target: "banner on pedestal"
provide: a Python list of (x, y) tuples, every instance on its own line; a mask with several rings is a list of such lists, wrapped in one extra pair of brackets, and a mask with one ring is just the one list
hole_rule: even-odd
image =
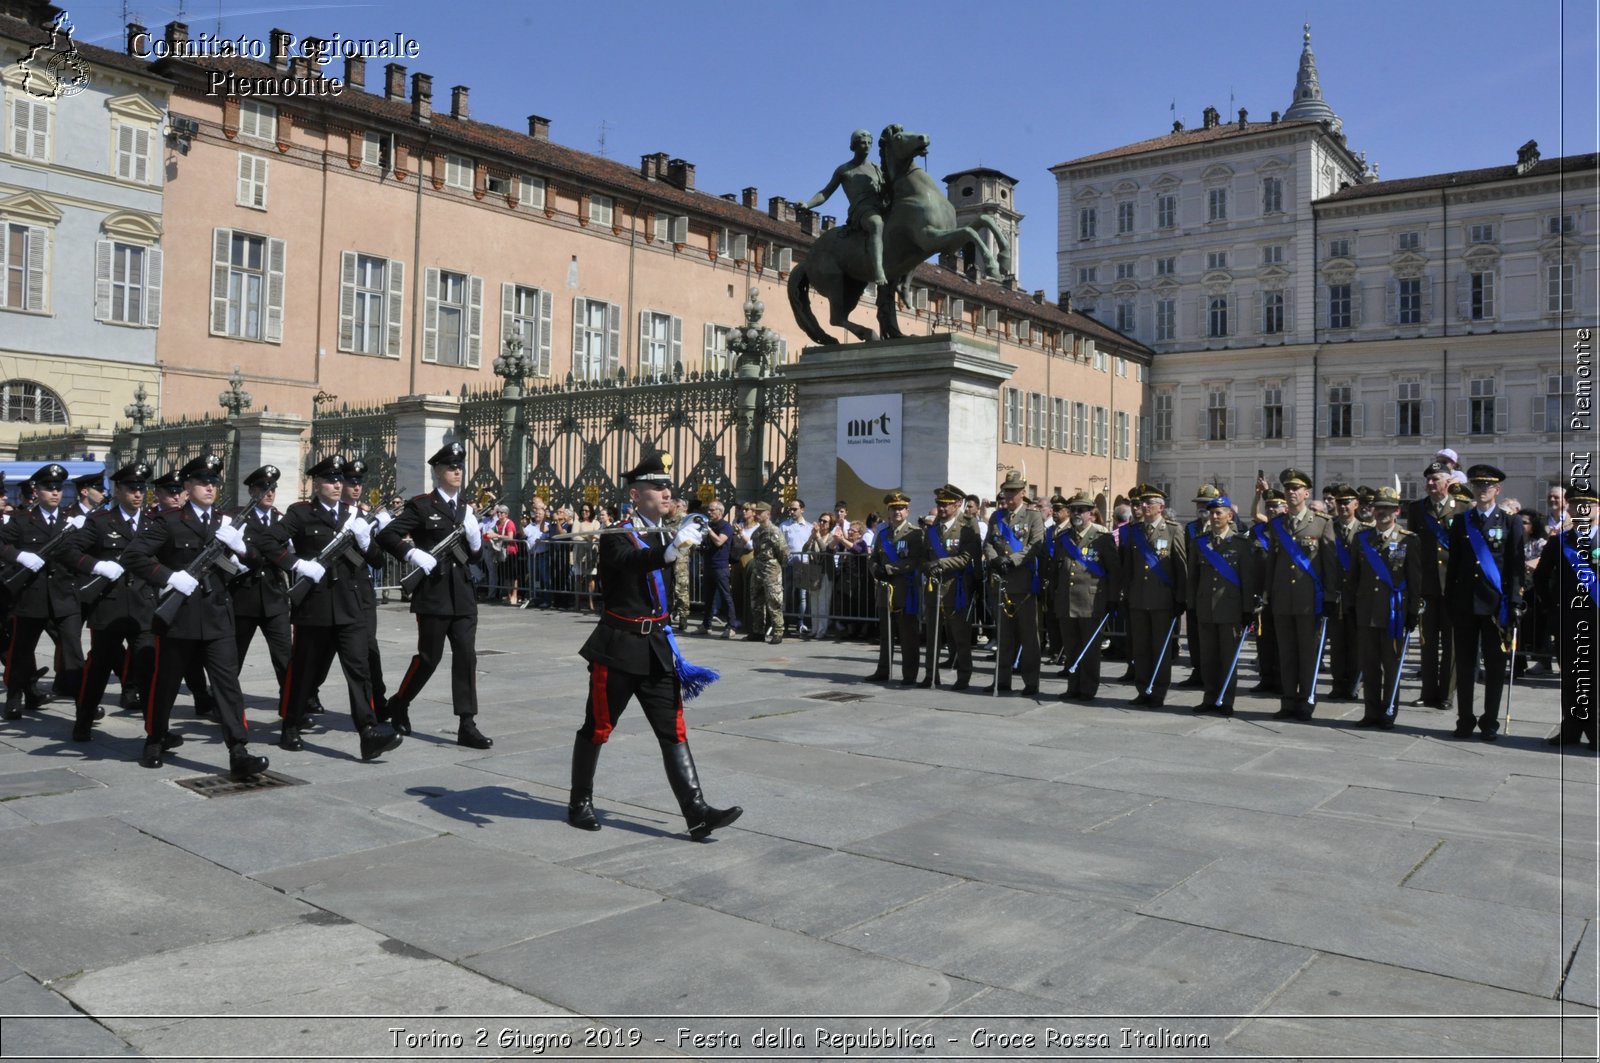
[(902, 394), (893, 393), (839, 398), (837, 403), (836, 476), (838, 498), (849, 504), (853, 520), (870, 511), (881, 509), (882, 494), (902, 486)]

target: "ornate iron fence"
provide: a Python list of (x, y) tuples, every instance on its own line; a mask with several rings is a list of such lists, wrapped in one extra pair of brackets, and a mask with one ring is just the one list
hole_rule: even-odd
[(238, 483), (237, 428), (228, 418), (208, 416), (191, 419), (183, 416), (176, 420), (144, 425), (130, 424), (118, 426), (113, 434), (109, 464), (112, 469), (140, 459), (149, 463), (158, 475), (183, 466), (187, 462), (208, 452), (222, 459), (228, 484)]
[(366, 483), (368, 500), (376, 506), (402, 488), (419, 490), (426, 485), (398, 483), (396, 418), (391, 406), (380, 402), (352, 408), (347, 402), (336, 411), (319, 408), (311, 426), (310, 453), (318, 459), (336, 453), (348, 458), (359, 458), (368, 465)]
[(17, 445), (16, 460), (22, 462), (46, 462), (56, 460), (73, 460), (83, 454), (104, 450), (105, 435), (82, 428), (72, 427), (63, 429), (26, 433), (20, 436)]

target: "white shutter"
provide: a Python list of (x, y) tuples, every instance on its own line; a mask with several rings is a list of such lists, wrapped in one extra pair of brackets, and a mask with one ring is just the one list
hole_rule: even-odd
[(1432, 281), (1431, 275), (1426, 275), (1421, 278), (1421, 310), (1423, 323), (1430, 323), (1433, 319), (1433, 304)]
[(268, 159), (241, 153), (239, 159), (238, 180), (236, 201), (237, 205), (258, 209), (266, 209), (267, 203)]
[(787, 273), (792, 271), (793, 259), (793, 250), (787, 246), (779, 249), (777, 256), (777, 270), (781, 273)]
[[(507, 345), (515, 334), (515, 285), (504, 281), (501, 286), (501, 321), (499, 353), (506, 353), (509, 349)], [(524, 352), (530, 359), (536, 356), (536, 351), (529, 350)]]
[(547, 290), (541, 290), (539, 294), (538, 353), (538, 361), (536, 365), (536, 375), (547, 377), (551, 374), (552, 322), (552, 294)]
[(469, 275), (468, 282), (467, 334), (466, 366), (470, 368), (478, 368), (481, 364), (484, 282), (482, 277)]
[(1396, 437), (1398, 422), (1398, 412), (1396, 400), (1386, 400), (1383, 405), (1383, 423), (1382, 428), (1384, 437)]
[(1284, 419), (1284, 435), (1286, 439), (1294, 438), (1295, 433), (1296, 407), (1292, 406), (1286, 406), (1283, 413)]
[(386, 356), (398, 358), (401, 353), (401, 345), (404, 304), (404, 282), (405, 266), (403, 262), (391, 260), (386, 265), (387, 292), (385, 305), (386, 317), (384, 352)]
[(1314, 299), (1314, 327), (1318, 330), (1324, 330), (1328, 329), (1329, 313), (1329, 307), (1331, 300), (1330, 286), (1323, 285), (1316, 288), (1317, 295)]
[(1466, 321), (1471, 319), (1471, 274), (1466, 272), (1458, 273), (1457, 292), (1457, 311), (1459, 320)]
[(681, 245), (687, 243), (688, 229), (688, 216), (676, 216), (671, 219), (670, 236), (672, 243)]
[(946, 316), (950, 318), (953, 326), (959, 328), (965, 318), (965, 306), (964, 299), (956, 298), (949, 298), (947, 302), (948, 311)]
[(1538, 394), (1531, 397), (1530, 406), (1530, 416), (1531, 430), (1536, 433), (1546, 432), (1546, 396)]
[(1242, 438), (1242, 433), (1236, 406), (1228, 406), (1226, 413), (1227, 420), (1226, 429), (1226, 438), (1233, 440)]
[(1351, 287), (1351, 299), (1350, 322), (1352, 328), (1360, 327), (1362, 323), (1363, 313), (1362, 307), (1363, 301), (1361, 286), (1352, 280)]
[(426, 363), (436, 363), (438, 358), (438, 331), (440, 276), (440, 270), (435, 267), (427, 267), (425, 275), (424, 329), (422, 361)]
[(1264, 439), (1264, 408), (1258, 405), (1254, 410), (1252, 428), (1253, 437), (1257, 439)]
[(103, 322), (111, 321), (112, 276), (114, 245), (109, 241), (102, 240), (96, 242), (94, 295), (95, 309), (95, 320)]
[(115, 176), (122, 179), (133, 179), (134, 159), (134, 127), (120, 122), (117, 127), (117, 141), (115, 167)]
[(714, 364), (713, 360), (715, 356), (715, 330), (712, 324), (706, 323), (703, 328), (703, 359), (702, 368), (708, 369)]
[(747, 260), (749, 256), (749, 237), (745, 235), (740, 235), (733, 238), (731, 245), (731, 256), (734, 260), (742, 262)]
[(572, 374), (579, 379), (584, 379), (586, 357), (584, 321), (587, 300), (579, 297), (573, 299), (573, 315), (572, 319), (573, 329)]
[(1509, 411), (1506, 397), (1502, 395), (1496, 395), (1493, 400), (1494, 406), (1494, 430), (1496, 434), (1505, 434), (1508, 430)]
[(1385, 320), (1387, 324), (1397, 324), (1399, 319), (1398, 281), (1392, 278), (1386, 282), (1387, 299), (1386, 304), (1386, 316)]
[(48, 161), (50, 157), (49, 152), (49, 139), (50, 109), (45, 103), (36, 103), (33, 108), (32, 157), (39, 160)]
[(24, 301), (22, 308), (32, 311), (45, 311), (47, 306), (46, 240), (48, 233), (43, 227), (29, 226), (27, 230), (27, 250)]
[(682, 362), (683, 328), (683, 320), (675, 315), (671, 320), (671, 341), (668, 370), (670, 375)]
[(356, 289), (358, 254), (353, 251), (342, 251), (341, 256), (338, 334), (337, 349), (342, 352), (354, 352), (354, 341)]
[(1294, 299), (1292, 290), (1285, 289), (1282, 293), (1283, 307), (1283, 330), (1287, 333), (1293, 333), (1295, 329)]
[(13, 96), (11, 107), (11, 121), (12, 137), (11, 154), (21, 157), (29, 156), (30, 134), (31, 103), (18, 96)]
[(1433, 435), (1435, 428), (1434, 400), (1422, 400), (1421, 409), (1421, 432), (1424, 437), (1429, 437)]
[(267, 300), (264, 338), (269, 342), (282, 343), (286, 278), (286, 243), (283, 239), (268, 238), (267, 243)]
[(1265, 293), (1259, 290), (1252, 294), (1253, 295), (1255, 328), (1250, 331), (1265, 333)]
[(163, 253), (160, 248), (147, 248), (144, 254), (145, 264), (144, 325), (152, 327), (159, 327), (162, 297)]
[(215, 335), (225, 335), (227, 327), (231, 240), (232, 232), (228, 229), (219, 228), (214, 230), (210, 334)]
[(1358, 439), (1364, 435), (1364, 419), (1366, 403), (1362, 401), (1357, 401), (1351, 403), (1351, 436)]
[(621, 307), (615, 304), (607, 304), (607, 336), (605, 370), (607, 378), (615, 379), (620, 365), (621, 317)]
[(1327, 438), (1329, 434), (1331, 411), (1331, 405), (1325, 402), (1319, 402), (1316, 408), (1316, 428), (1315, 433), (1317, 438)]
[(151, 131), (147, 129), (137, 129), (134, 133), (134, 179), (141, 183), (149, 183), (149, 166), (151, 150)]
[(1470, 400), (1466, 398), (1456, 398), (1455, 403), (1455, 434), (1459, 437), (1464, 437), (1468, 434), (1470, 410)]
[(650, 311), (640, 311), (638, 321), (638, 331), (637, 364), (638, 371), (642, 374), (647, 364), (649, 351)]

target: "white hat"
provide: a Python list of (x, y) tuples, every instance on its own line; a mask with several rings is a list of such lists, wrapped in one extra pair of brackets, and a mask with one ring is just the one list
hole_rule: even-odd
[(1450, 448), (1443, 448), (1436, 453), (1435, 458), (1446, 460), (1453, 464), (1459, 464), (1459, 458), (1457, 452)]
[(1451, 482), (1464, 484), (1468, 482), (1467, 474), (1458, 470), (1451, 473)]

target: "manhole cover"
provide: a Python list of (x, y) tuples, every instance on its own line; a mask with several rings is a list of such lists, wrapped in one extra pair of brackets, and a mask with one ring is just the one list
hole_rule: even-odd
[(304, 781), (272, 771), (268, 771), (247, 780), (237, 781), (224, 774), (196, 777), (177, 781), (178, 785), (207, 798), (220, 797), (255, 793), (298, 785), (303, 785)]
[(802, 696), (808, 699), (839, 703), (860, 701), (869, 699), (872, 695), (843, 691), (826, 691)]

